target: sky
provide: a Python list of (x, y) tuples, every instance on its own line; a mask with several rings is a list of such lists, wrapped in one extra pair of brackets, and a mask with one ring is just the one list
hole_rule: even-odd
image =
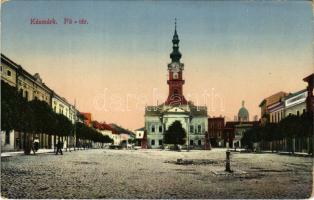
[[(170, 61), (169, 55), (172, 49), (171, 41), (174, 31), (174, 18), (177, 18), (177, 29), (180, 40), (180, 50), (185, 68), (183, 74), (185, 81), (183, 89), (185, 97), (198, 105), (207, 105), (209, 116), (225, 116), (227, 121), (235, 119), (243, 99), (252, 119), (254, 115), (260, 116), (259, 103), (265, 98), (279, 91), (294, 92), (305, 88), (307, 84), (301, 80), (313, 72), (313, 18), (311, 1), (104, 1), (17, 1), (11, 0), (1, 5), (1, 52), (32, 74), (39, 73), (44, 82), (57, 93), (73, 104), (76, 99), (76, 106), (82, 112), (91, 112), (94, 120), (118, 124), (133, 130), (144, 126), (144, 106), (155, 105), (165, 102), (168, 93), (167, 76), (167, 65)], [(44, 19), (55, 19), (58, 24), (52, 25), (30, 24), (33, 18)], [(73, 24), (64, 24), (64, 18), (72, 18)], [(81, 19), (87, 20), (85, 25), (73, 22)]]

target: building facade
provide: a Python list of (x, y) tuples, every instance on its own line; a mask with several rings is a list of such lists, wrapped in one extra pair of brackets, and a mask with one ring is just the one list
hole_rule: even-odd
[(259, 105), (259, 106), (261, 109), (261, 124), (263, 125), (270, 121), (270, 119), (268, 107), (269, 106), (277, 102), (278, 102), (284, 97), (288, 95), (286, 92), (281, 91), (279, 92), (274, 94), (262, 100), (262, 101)]
[[(21, 93), (23, 97), (29, 101), (35, 100), (36, 99), (41, 101), (45, 101), (49, 105), (51, 105), (52, 90), (44, 84), (39, 74), (37, 73), (32, 75), (19, 65), (14, 62), (3, 54), (1, 54), (1, 80), (16, 88), (17, 91)], [(2, 141), (2, 149), (10, 151), (11, 150), (18, 150), (23, 148), (24, 140), (23, 133), (12, 130), (10, 133), (2, 133), (4, 137), (1, 138), (7, 138)], [(40, 142), (40, 148), (49, 148), (49, 136), (43, 133), (41, 134), (36, 134), (32, 137), (37, 137)]]
[(312, 74), (304, 78), (303, 81), (307, 82), (308, 86), (307, 87), (307, 93), (308, 93), (306, 101), (307, 106), (307, 110), (308, 112), (313, 114), (314, 112), (314, 88), (313, 90), (314, 86), (314, 73), (312, 73)]
[[(75, 107), (68, 102), (65, 98), (60, 96), (54, 92), (53, 91), (52, 100), (52, 105), (51, 103), (52, 108), (55, 113), (64, 115), (66, 117), (73, 123), (75, 122), (76, 115), (76, 111)], [(52, 141), (50, 141), (52, 147), (55, 148), (56, 145), (59, 139), (63, 141), (64, 143), (64, 148), (68, 148), (69, 146), (74, 144), (75, 139), (72, 137), (65, 137), (53, 136), (52, 139)], [(71, 135), (71, 133), (68, 134)]]
[(272, 123), (279, 123), (285, 116), (285, 111), (284, 98), (281, 98), (279, 101), (272, 104), (267, 107), (267, 109), (269, 113), (269, 122)]
[(224, 146), (224, 142), (223, 133), (225, 122), (225, 118), (223, 117), (209, 117), (208, 120), (208, 133), (210, 142), (212, 147), (220, 147)]
[(290, 115), (301, 115), (306, 112), (306, 101), (308, 93), (306, 89), (290, 94), (284, 98), (285, 114), (286, 117)]
[(135, 132), (135, 137), (136, 141), (135, 145), (138, 146), (142, 146), (142, 141), (144, 137), (144, 133), (145, 127), (143, 127), (138, 129), (137, 129), (133, 132)]
[(147, 142), (148, 148), (159, 148), (164, 146), (164, 134), (175, 121), (179, 121), (186, 133), (186, 145), (190, 148), (202, 148), (205, 143), (205, 134), (208, 130), (207, 107), (203, 106), (195, 106), (192, 102), (188, 102), (185, 98), (183, 92), (183, 86), (185, 82), (183, 76), (184, 64), (180, 62), (182, 56), (179, 50), (179, 39), (176, 28), (175, 29), (172, 41), (173, 45), (173, 50), (170, 55), (171, 61), (168, 65), (168, 78), (167, 83), (169, 87), (169, 92), (165, 103), (155, 106), (146, 106), (145, 111), (145, 130), (147, 134)]
[(242, 143), (241, 145), (241, 140), (245, 132), (251, 129), (251, 128), (259, 126), (260, 122), (258, 121), (250, 121), (249, 118), (249, 114), (248, 110), (244, 107), (244, 101), (242, 101), (242, 107), (239, 109), (237, 119), (239, 120), (226, 122), (226, 124), (224, 130), (224, 139), (227, 147), (239, 148), (243, 148)]

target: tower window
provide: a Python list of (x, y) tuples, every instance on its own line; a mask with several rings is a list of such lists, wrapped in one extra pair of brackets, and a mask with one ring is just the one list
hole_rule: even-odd
[(154, 124), (151, 128), (151, 132), (155, 132), (155, 127)]

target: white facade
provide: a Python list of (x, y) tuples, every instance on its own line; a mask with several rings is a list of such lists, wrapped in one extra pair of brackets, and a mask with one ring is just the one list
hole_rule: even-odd
[[(51, 103), (53, 111), (56, 113), (61, 114), (68, 118), (72, 123), (75, 123), (75, 120), (77, 115), (75, 107), (68, 103), (66, 99), (57, 95), (58, 94), (53, 93), (52, 99), (52, 103)], [(70, 145), (74, 143), (75, 139), (76, 138), (70, 137), (69, 136), (68, 141), (64, 138), (62, 139), (64, 143), (64, 148), (66, 148)], [(54, 139), (56, 143), (58, 138), (59, 137), (55, 136), (54, 135)], [(54, 149), (54, 142), (52, 142), (52, 146)], [(69, 144), (66, 143), (68, 142)]]
[(197, 107), (191, 104), (186, 105), (174, 106), (163, 105), (152, 107), (146, 107), (145, 120), (145, 128), (147, 132), (148, 144), (149, 148), (159, 148), (163, 145), (163, 140), (165, 131), (176, 121), (180, 121), (181, 124), (187, 135), (186, 141), (186, 145), (195, 146), (201, 146), (205, 144), (205, 134), (208, 130), (207, 109), (206, 107)]
[(143, 139), (144, 135), (144, 128), (141, 129), (133, 131), (135, 132), (135, 139)]
[(300, 91), (295, 93), (287, 96), (284, 101), (285, 103), (285, 116), (294, 115), (302, 115), (306, 110), (306, 99), (308, 94), (306, 90), (302, 90)]

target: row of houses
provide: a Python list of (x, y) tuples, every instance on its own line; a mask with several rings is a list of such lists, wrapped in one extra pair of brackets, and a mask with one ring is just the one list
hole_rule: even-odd
[[(1, 53), (1, 67), (0, 71), (1, 75), (1, 80), (7, 83), (11, 86), (15, 88), (23, 97), (29, 101), (36, 99), (38, 100), (45, 101), (49, 105), (50, 105), (54, 112), (65, 115), (73, 124), (77, 120), (77, 116), (79, 112), (74, 105), (67, 100), (45, 84), (39, 74), (38, 72), (33, 75), (30, 73), (20, 65), (16, 63)], [(24, 140), (23, 133), (12, 130), (13, 131), (1, 131), (2, 137), (1, 141), (1, 145), (2, 151), (7, 151), (18, 150), (23, 149)], [(55, 141), (60, 138), (56, 137), (58, 136), (53, 137), (43, 133), (44, 134), (37, 134), (33, 136), (39, 139), (41, 148), (54, 148)], [(69, 146), (68, 142), (74, 143), (73, 138), (69, 140), (65, 140), (65, 146)]]
[[(278, 123), (286, 117), (293, 115), (299, 116), (307, 112), (313, 115), (314, 107), (313, 87), (314, 83), (314, 73), (309, 75), (302, 80), (307, 83), (307, 87), (298, 91), (291, 93), (281, 91), (274, 94), (262, 100), (259, 106), (261, 109), (261, 127), (269, 123)], [(292, 139), (292, 151), (299, 152), (308, 152), (312, 145), (313, 136), (305, 138), (300, 136), (296, 136), (296, 137)], [(262, 142), (259, 147), (263, 150), (273, 150), (275, 144), (275, 148), (281, 151), (287, 151), (291, 150), (289, 146), (289, 140), (285, 138), (273, 144), (273, 142)]]
[(132, 143), (135, 137), (135, 133), (120, 126), (114, 123), (108, 124), (105, 122), (103, 122), (93, 121), (92, 124), (93, 127), (104, 135), (106, 135), (110, 137), (113, 141), (112, 145), (126, 147), (130, 141), (131, 139), (132, 141)]
[[(78, 110), (75, 105), (71, 103), (65, 98), (60, 95), (55, 91), (46, 85), (38, 73), (32, 74), (28, 72), (25, 68), (18, 64), (13, 61), (6, 56), (1, 53), (1, 67), (0, 71), (1, 75), (1, 80), (7, 83), (16, 89), (23, 97), (29, 101), (36, 99), (38, 100), (45, 101), (52, 109), (56, 113), (61, 114), (67, 117), (73, 124), (77, 121), (80, 121), (79, 115), (84, 116), (84, 123), (88, 126), (92, 126), (92, 122), (91, 113), (83, 113)], [(1, 131), (1, 147), (2, 151), (8, 151), (19, 150), (23, 149), (24, 140), (23, 133), (12, 130), (13, 131)], [(42, 133), (44, 134), (35, 134), (34, 137), (38, 138), (40, 142), (40, 148), (54, 148), (57, 140), (59, 139), (58, 136), (53, 136)], [(64, 137), (60, 139), (64, 141), (64, 148), (68, 147), (73, 146), (76, 140), (74, 137)], [(112, 131), (111, 137), (117, 145), (119, 143), (124, 139), (120, 139), (120, 132), (116, 132)], [(103, 133), (100, 129), (99, 131)]]

